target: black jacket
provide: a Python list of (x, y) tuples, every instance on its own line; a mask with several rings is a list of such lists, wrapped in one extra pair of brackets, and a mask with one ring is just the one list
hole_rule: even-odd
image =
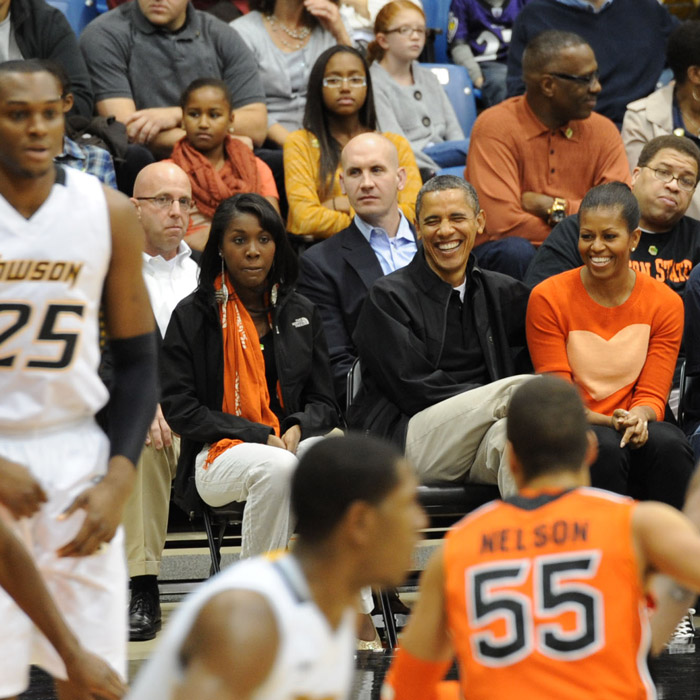
[[(239, 439), (245, 442), (265, 443), (273, 428), (222, 411), (223, 395), (223, 344), (217, 304), (195, 292), (180, 302), (172, 314), (161, 351), (162, 409), (168, 424), (182, 439), (175, 483), (175, 500), (187, 513), (199, 511), (199, 502), (194, 481), (195, 458), (204, 445), (224, 438)], [(286, 416), (281, 422), (281, 432), (296, 424), (300, 425), (303, 438), (325, 434), (338, 425), (338, 410), (335, 402), (327, 349), (320, 318), (312, 304), (299, 294), (294, 292), (281, 297), (273, 311), (274, 346), (279, 382)]]
[(64, 14), (58, 9), (48, 4), (43, 0), (11, 0), (11, 23), (19, 49), (25, 59), (41, 59), (50, 60), (63, 67), (71, 81), (75, 104), (70, 114), (79, 114), (87, 118), (92, 117), (93, 111), (93, 94), (88, 70), (79, 47), (77, 38)]
[[(362, 386), (348, 416), (349, 425), (391, 439), (403, 448), (408, 420), (418, 412), (466, 390), (473, 389), (475, 385), (458, 383), (440, 367), (445, 342), (447, 310), (452, 287), (430, 270), (421, 247), (412, 262), (406, 267), (378, 280), (370, 290), (353, 335), (362, 367)], [(467, 268), (474, 319), (486, 366), (491, 381), (532, 370), (526, 349), (525, 317), (529, 291), (524, 284), (506, 275), (478, 268), (471, 254)]]

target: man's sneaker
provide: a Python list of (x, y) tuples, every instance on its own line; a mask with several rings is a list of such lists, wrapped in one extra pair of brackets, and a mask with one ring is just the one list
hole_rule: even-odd
[(692, 607), (677, 625), (672, 637), (667, 645), (668, 652), (672, 654), (695, 653), (695, 628), (693, 618), (695, 611)]
[(161, 627), (161, 612), (159, 596), (156, 588), (155, 592), (147, 590), (132, 590), (129, 611), (129, 641), (146, 641), (155, 638), (157, 632)]

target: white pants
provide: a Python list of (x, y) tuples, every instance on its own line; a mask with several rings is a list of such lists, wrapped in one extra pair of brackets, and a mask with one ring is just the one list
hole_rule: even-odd
[(506, 415), (512, 393), (523, 383), (533, 379), (533, 375), (515, 375), (456, 395), (418, 413), (411, 418), (408, 424), (405, 453), (415, 466), (422, 481), (439, 480), (497, 484), (502, 497), (514, 495), (517, 490), (507, 460), (505, 451), (506, 441)]
[(217, 457), (208, 468), (204, 468), (209, 446), (205, 446), (195, 460), (195, 481), (198, 492), (203, 501), (213, 507), (221, 506), (233, 501), (246, 502), (242, 524), (242, 544), (241, 559), (274, 550), (285, 548), (293, 531), (290, 503), (291, 491), (291, 476), (303, 452), (322, 437), (312, 437), (300, 442), (296, 455), (281, 448), (255, 443), (243, 443), (230, 448)]
[[(56, 550), (74, 538), (84, 519), (84, 511), (79, 511), (65, 521), (57, 518), (72, 502), (76, 496), (90, 486), (92, 479), (105, 473), (108, 459), (109, 445), (106, 436), (91, 419), (84, 423), (62, 430), (29, 437), (0, 436), (0, 455), (27, 467), (39, 482), (49, 499), (34, 516), (16, 521), (5, 508), (0, 507), (0, 516), (20, 538), (32, 556), (60, 611), (84, 647), (104, 658), (125, 678), (126, 674), (127, 610), (127, 577), (121, 528), (107, 547), (88, 557), (56, 557)], [(0, 619), (2, 623), (0, 642), (0, 697), (13, 697), (28, 687), (30, 664), (38, 664), (57, 678), (65, 679), (65, 669), (55, 650), (8, 595), (0, 588)]]

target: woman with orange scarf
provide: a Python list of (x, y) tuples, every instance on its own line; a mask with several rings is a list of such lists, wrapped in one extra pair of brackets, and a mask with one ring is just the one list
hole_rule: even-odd
[(293, 290), (297, 269), (297, 260), (289, 245), (281, 218), (260, 194), (239, 194), (222, 202), (213, 218), (210, 236), (202, 255), (199, 288), (176, 307), (163, 343), (163, 410), (167, 421), (182, 439), (175, 486), (175, 499), (189, 512), (197, 509), (198, 497), (213, 507), (233, 501), (246, 501), (242, 529), (242, 558), (285, 546), (293, 528), (289, 504), (289, 484), (299, 453), (339, 424), (326, 344), (319, 315), (312, 304)]
[(187, 237), (188, 246), (196, 250), (203, 251), (209, 232), (212, 218), (217, 207), (223, 200), (238, 193), (257, 193), (263, 195), (279, 212), (278, 193), (271, 170), (244, 142), (231, 136), (234, 131), (234, 117), (231, 98), (226, 85), (223, 81), (211, 78), (203, 78), (194, 81), (187, 87), (181, 98), (183, 118), (182, 126), (187, 134), (173, 147), (172, 160), (185, 171), (190, 179), (195, 207), (191, 211)]

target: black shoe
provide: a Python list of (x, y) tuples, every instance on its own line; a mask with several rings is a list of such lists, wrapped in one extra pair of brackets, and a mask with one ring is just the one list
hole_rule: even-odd
[(161, 611), (158, 593), (144, 590), (132, 591), (129, 609), (129, 641), (146, 641), (155, 638), (157, 632), (161, 627)]

